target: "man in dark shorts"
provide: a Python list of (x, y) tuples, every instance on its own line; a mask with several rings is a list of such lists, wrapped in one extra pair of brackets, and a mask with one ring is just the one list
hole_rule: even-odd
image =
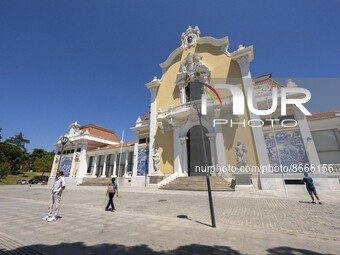
[(316, 199), (317, 199), (319, 204), (321, 204), (321, 202), (318, 195), (317, 196), (317, 192), (313, 182), (313, 180), (309, 175), (308, 177), (308, 173), (304, 173), (304, 177), (305, 176), (303, 179), (303, 180), (306, 185), (307, 190), (312, 199), (312, 202), (310, 203), (317, 203), (314, 201), (314, 197), (313, 194), (315, 195)]

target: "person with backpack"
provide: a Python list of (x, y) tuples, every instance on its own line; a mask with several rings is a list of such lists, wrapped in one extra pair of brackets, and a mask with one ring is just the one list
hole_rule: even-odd
[[(106, 196), (109, 196), (109, 200), (107, 205), (105, 209), (107, 211), (111, 210), (112, 212), (116, 209), (115, 208), (113, 201), (113, 198), (115, 195), (116, 192), (117, 194), (116, 196), (118, 197), (118, 189), (117, 185), (115, 181), (115, 178), (113, 178), (111, 179), (112, 183), (110, 184), (109, 185), (107, 189)], [(108, 208), (111, 206), (111, 209)]]

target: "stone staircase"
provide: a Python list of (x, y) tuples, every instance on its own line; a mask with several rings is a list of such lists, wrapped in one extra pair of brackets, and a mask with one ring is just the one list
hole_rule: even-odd
[[(179, 177), (167, 184), (161, 187), (160, 188), (160, 189), (171, 190), (178, 190), (199, 191), (207, 191), (207, 184), (206, 177), (204, 176), (193, 176), (191, 177)], [(231, 188), (231, 183), (221, 177), (210, 177), (211, 190), (216, 191), (235, 191), (233, 190), (235, 189)]]
[(81, 186), (106, 186), (110, 184), (111, 182), (111, 177), (108, 178), (104, 177), (92, 178), (94, 177), (84, 177)]

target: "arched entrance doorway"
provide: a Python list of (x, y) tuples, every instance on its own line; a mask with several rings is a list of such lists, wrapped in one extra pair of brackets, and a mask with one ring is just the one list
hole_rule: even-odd
[[(188, 163), (188, 176), (205, 176), (207, 170), (204, 164), (203, 144), (202, 140), (201, 131), (201, 126), (194, 126), (188, 131), (187, 135), (188, 139), (187, 143)], [(210, 166), (212, 165), (211, 154), (210, 143), (208, 138), (206, 135), (209, 131), (203, 126), (203, 134), (206, 151), (207, 161), (207, 165)]]

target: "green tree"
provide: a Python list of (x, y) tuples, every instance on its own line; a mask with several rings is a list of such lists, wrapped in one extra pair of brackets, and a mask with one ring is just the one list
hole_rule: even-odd
[(49, 172), (51, 169), (53, 162), (54, 156), (50, 154), (46, 154), (40, 158), (36, 158), (33, 165), (33, 170), (36, 172), (42, 172), (42, 175), (40, 176), (43, 176), (45, 172)]
[(0, 142), (0, 163), (2, 163), (6, 162), (10, 164), (11, 170), (12, 172), (21, 171), (23, 170), (23, 167), (25, 163), (29, 158), (29, 154), (26, 153), (16, 146), (5, 142)]
[(10, 174), (11, 170), (11, 165), (7, 162), (4, 162), (0, 163), (0, 181), (5, 178)]
[(34, 149), (33, 150), (31, 154), (31, 157), (36, 158), (40, 158), (44, 156), (45, 155), (49, 154), (50, 153), (44, 150), (45, 149), (36, 148)]
[(7, 139), (6, 140), (5, 142), (12, 144), (23, 150), (24, 152), (28, 152), (27, 151), (25, 147), (25, 143), (26, 144), (30, 143), (30, 140), (26, 139), (23, 137), (23, 133), (21, 131), (19, 134), (14, 136), (15, 137), (11, 137)]
[(1, 131), (2, 133), (2, 128), (0, 128), (0, 143), (2, 139)]

